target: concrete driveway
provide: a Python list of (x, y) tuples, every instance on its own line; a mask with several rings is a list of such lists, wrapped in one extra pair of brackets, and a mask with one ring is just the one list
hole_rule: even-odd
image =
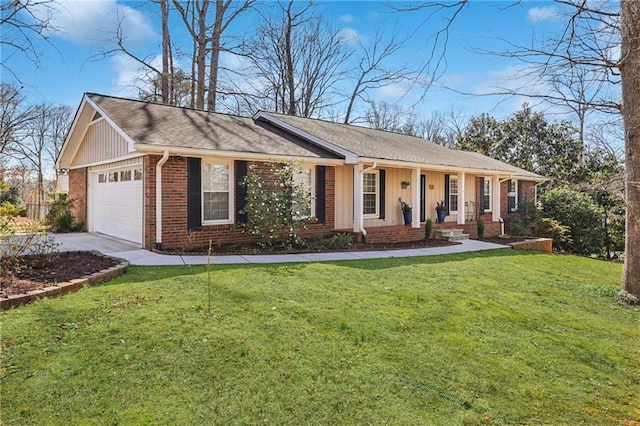
[(96, 233), (70, 233), (68, 234), (52, 234), (59, 246), (59, 251), (95, 250), (107, 255), (125, 259), (132, 265), (158, 266), (167, 265), (206, 265), (209, 261), (213, 264), (229, 264), (309, 262), (347, 260), (356, 260), (382, 258), (423, 256), (478, 251), (506, 248), (511, 247), (503, 245), (474, 240), (463, 240), (459, 245), (425, 248), (381, 251), (311, 253), (272, 255), (219, 255), (208, 260), (207, 256), (197, 255), (168, 255), (156, 253), (141, 248), (133, 243)]

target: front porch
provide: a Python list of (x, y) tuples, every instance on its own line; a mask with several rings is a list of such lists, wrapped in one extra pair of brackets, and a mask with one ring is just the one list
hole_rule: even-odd
[[(366, 240), (369, 243), (390, 243), (407, 242), (423, 240), (425, 237), (424, 223), (421, 223), (419, 228), (415, 228), (410, 225), (396, 225), (372, 227), (366, 228), (367, 235)], [(462, 229), (464, 234), (469, 234), (470, 238), (478, 239), (477, 226), (477, 221), (473, 221), (468, 221), (463, 224), (458, 224), (454, 222), (433, 223), (432, 227), (431, 238), (434, 238), (436, 230), (451, 229)], [(501, 223), (497, 221), (491, 221), (485, 220), (485, 226), (484, 237), (495, 237), (501, 235)], [(336, 232), (352, 233), (355, 235), (358, 242), (362, 241), (362, 233), (354, 233), (352, 229), (343, 229)]]

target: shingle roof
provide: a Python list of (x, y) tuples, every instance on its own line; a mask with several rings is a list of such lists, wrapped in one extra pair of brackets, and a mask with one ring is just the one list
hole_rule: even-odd
[(328, 142), (347, 150), (361, 157), (368, 158), (443, 166), (465, 169), (474, 169), (511, 174), (518, 177), (542, 180), (542, 176), (475, 152), (452, 149), (433, 143), (421, 138), (352, 125), (348, 125), (275, 113), (264, 113)]
[(274, 127), (267, 123), (257, 123), (250, 118), (144, 102), (93, 94), (86, 95), (97, 105), (136, 143), (164, 147), (187, 148), (280, 156), (316, 158), (338, 158), (337, 156), (319, 147)]
[(360, 157), (371, 159), (394, 161), (500, 173), (536, 180), (544, 180), (542, 176), (474, 152), (450, 149), (420, 138), (357, 126), (273, 113), (263, 113), (258, 121), (250, 118), (112, 97), (96, 94), (87, 94), (88, 98), (107, 114), (110, 119), (136, 143), (160, 147), (187, 148), (255, 154), (309, 158), (344, 158), (339, 154), (274, 125), (268, 118), (272, 117), (293, 127)]

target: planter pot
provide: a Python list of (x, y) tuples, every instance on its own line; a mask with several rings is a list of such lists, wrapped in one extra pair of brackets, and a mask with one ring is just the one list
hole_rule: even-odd
[(404, 221), (405, 225), (410, 225), (412, 222), (412, 212), (403, 212)]
[(441, 223), (444, 222), (447, 214), (448, 213), (444, 210), (438, 210), (437, 213), (437, 222)]

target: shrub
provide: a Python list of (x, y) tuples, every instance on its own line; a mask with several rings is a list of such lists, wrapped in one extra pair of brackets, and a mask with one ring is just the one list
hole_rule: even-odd
[(73, 201), (69, 198), (67, 194), (61, 193), (57, 194), (52, 194), (52, 201), (49, 208), (49, 211), (45, 219), (46, 224), (50, 226), (53, 233), (58, 233), (76, 232), (82, 230), (82, 224), (77, 223), (71, 211)]
[(290, 246), (300, 246), (303, 242), (297, 234), (307, 220), (299, 218), (305, 214), (299, 210), (308, 208), (310, 204), (310, 197), (303, 185), (297, 182), (296, 177), (301, 171), (298, 164), (287, 161), (278, 163), (271, 163), (266, 175), (254, 165), (249, 167), (249, 172), (240, 184), (247, 188), (246, 207), (241, 213), (247, 213), (247, 224), (241, 224), (243, 231), (258, 238), (258, 244), (264, 247), (271, 247), (277, 241), (281, 241)]
[(12, 203), (8, 201), (3, 201), (5, 202), (0, 203), (0, 216), (9, 218), (16, 217), (26, 217), (27, 213), (27, 209), (26, 206), (19, 207)]
[(574, 252), (584, 254), (602, 254), (604, 246), (604, 212), (590, 196), (565, 186), (549, 189), (542, 199), (542, 205), (545, 216), (556, 220), (569, 228), (573, 243), (572, 247)]
[(431, 234), (433, 225), (433, 222), (431, 218), (427, 218), (425, 222), (425, 240), (427, 241), (431, 238)]
[(15, 205), (19, 204), (19, 192), (18, 187), (10, 187), (5, 183), (0, 180), (0, 204), (4, 204), (6, 202)]

